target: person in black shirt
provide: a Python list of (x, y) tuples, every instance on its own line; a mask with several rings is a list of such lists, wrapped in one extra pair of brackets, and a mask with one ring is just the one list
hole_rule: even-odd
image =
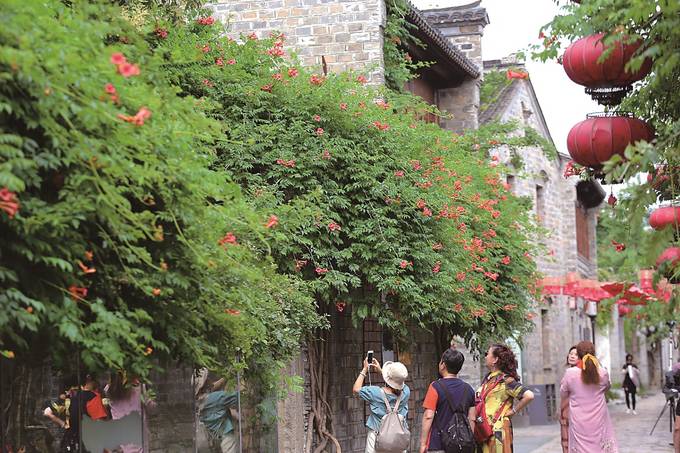
[(430, 385), (423, 404), (424, 410), (420, 442), (420, 453), (431, 452), (443, 452), (444, 448), (441, 441), (440, 431), (446, 429), (453, 415), (445, 391), (448, 391), (453, 404), (465, 411), (472, 430), (474, 432), (475, 408), (475, 393), (470, 385), (457, 377), (464, 362), (464, 356), (460, 351), (450, 348), (443, 353), (439, 364), (439, 373), (442, 377)]
[(633, 362), (633, 356), (630, 354), (626, 354), (626, 362), (622, 368), (622, 372), (624, 375), (623, 385), (622, 386), (624, 390), (626, 403), (627, 406), (626, 413), (631, 413), (631, 401), (632, 403), (632, 411), (633, 415), (637, 415), (636, 408), (636, 394), (639, 383), (639, 369)]

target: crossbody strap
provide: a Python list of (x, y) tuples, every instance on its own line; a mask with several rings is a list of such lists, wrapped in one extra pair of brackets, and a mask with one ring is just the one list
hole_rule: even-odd
[[(463, 411), (457, 410), (456, 411), (456, 407), (453, 403), (453, 401), (449, 391), (446, 385), (442, 383), (438, 380), (433, 382), (433, 386), (434, 386), (442, 390), (445, 395), (447, 401), (452, 413), (461, 412)], [(457, 407), (460, 408), (460, 406)]]
[(503, 410), (511, 399), (509, 398), (500, 406), (494, 415), (492, 422), (492, 425), (496, 423), (501, 416)]

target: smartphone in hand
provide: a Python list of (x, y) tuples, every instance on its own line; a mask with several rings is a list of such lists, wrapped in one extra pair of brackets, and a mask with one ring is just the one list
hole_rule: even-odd
[(374, 351), (373, 350), (369, 350), (367, 353), (367, 361), (369, 366), (369, 368), (372, 364), (374, 353)]

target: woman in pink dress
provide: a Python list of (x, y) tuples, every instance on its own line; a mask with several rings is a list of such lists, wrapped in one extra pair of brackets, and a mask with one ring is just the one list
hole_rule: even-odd
[(595, 355), (594, 343), (585, 340), (576, 345), (579, 361), (577, 366), (567, 369), (561, 383), (561, 398), (569, 400), (569, 439), (568, 443), (569, 453), (618, 453), (618, 448), (612, 424), (606, 404), (605, 393), (610, 388), (610, 382), (608, 373), (599, 363)]

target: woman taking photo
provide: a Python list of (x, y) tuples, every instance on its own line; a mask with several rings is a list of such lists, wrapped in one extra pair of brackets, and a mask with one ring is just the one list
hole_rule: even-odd
[[(501, 453), (512, 452), (512, 427), (511, 418), (531, 402), (534, 397), (533, 393), (522, 386), (517, 371), (517, 363), (514, 353), (504, 344), (494, 344), (488, 349), (485, 360), (489, 372), (483, 381), (477, 395), (479, 400), (478, 409), (483, 404), (483, 411), (486, 415), (486, 420), (492, 431), (492, 436), (481, 443), (482, 453)], [(480, 420), (481, 415), (479, 409), (477, 413), (476, 436), (479, 440), (483, 424)], [(513, 409), (513, 403), (516, 399), (518, 402)]]
[(370, 364), (377, 372), (382, 374), (384, 386), (371, 385), (363, 386), (365, 378), (368, 376), (369, 370), (368, 360), (364, 358), (363, 367), (353, 386), (353, 393), (369, 403), (370, 413), (365, 424), (368, 430), (365, 453), (374, 453), (376, 440), (382, 418), (387, 414), (386, 397), (391, 410), (398, 403), (398, 414), (402, 416), (405, 426), (408, 413), (408, 401), (410, 393), (410, 389), (405, 383), (408, 373), (406, 368), (401, 362), (386, 362), (381, 369), (380, 363), (374, 358)]
[(608, 373), (599, 363), (595, 355), (595, 349), (593, 343), (588, 341), (582, 341), (576, 345), (579, 360), (577, 365), (567, 370), (562, 380), (560, 392), (562, 400), (567, 400), (569, 405), (569, 451), (576, 452), (601, 453), (618, 453), (618, 448), (613, 428), (606, 404), (605, 393), (610, 387), (610, 383)]
[[(568, 400), (563, 399), (561, 402), (560, 421), (561, 433), (561, 444), (563, 453), (568, 453), (568, 446), (569, 408)], [(577, 366), (578, 362), (578, 358), (576, 346), (572, 346), (569, 351), (565, 365), (567, 369)]]

